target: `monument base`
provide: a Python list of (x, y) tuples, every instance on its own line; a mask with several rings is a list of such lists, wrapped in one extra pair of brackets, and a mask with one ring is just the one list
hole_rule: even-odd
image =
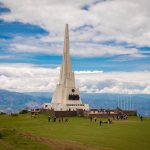
[(55, 103), (44, 103), (43, 105), (43, 109), (53, 109), (55, 111), (75, 111), (79, 109), (81, 109), (85, 111), (88, 111), (89, 109), (89, 105), (87, 104), (69, 104)]

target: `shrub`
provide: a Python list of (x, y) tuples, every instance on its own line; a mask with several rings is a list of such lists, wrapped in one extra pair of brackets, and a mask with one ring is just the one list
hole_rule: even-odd
[(0, 112), (0, 115), (6, 115), (6, 113), (2, 112)]
[(20, 111), (19, 114), (24, 114), (28, 113), (28, 110), (24, 109)]
[(0, 131), (0, 139), (3, 139), (5, 137), (12, 136), (16, 134), (16, 130), (14, 129), (3, 129), (1, 130)]

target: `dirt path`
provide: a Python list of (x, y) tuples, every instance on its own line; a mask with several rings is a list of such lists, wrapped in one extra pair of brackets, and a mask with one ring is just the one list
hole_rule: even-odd
[(34, 135), (31, 133), (19, 133), (20, 136), (24, 136), (25, 137), (30, 138), (34, 141), (36, 141), (46, 145), (55, 150), (110, 150), (112, 149), (104, 148), (99, 148), (89, 147), (91, 146), (81, 144), (77, 142), (67, 141), (52, 139), (48, 138), (35, 135)]

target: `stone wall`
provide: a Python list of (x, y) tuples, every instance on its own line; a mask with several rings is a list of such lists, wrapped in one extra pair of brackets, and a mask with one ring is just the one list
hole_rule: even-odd
[(53, 117), (58, 117), (56, 118), (61, 117), (68, 117), (77, 116), (77, 111), (56, 111), (48, 109), (41, 109), (41, 112), (39, 113), (46, 114), (47, 114)]
[(122, 112), (126, 114), (128, 116), (137, 116), (137, 111), (131, 110), (123, 110)]
[(85, 116), (94, 117), (115, 117), (122, 114), (126, 114), (128, 116), (137, 116), (137, 111), (131, 110), (121, 110), (122, 113), (121, 114), (119, 113), (120, 111), (117, 112), (113, 114), (108, 113), (104, 114), (98, 114), (100, 113), (96, 114), (93, 114), (89, 113), (85, 114), (83, 110), (73, 111), (56, 111), (48, 109), (41, 109), (40, 113), (45, 114), (47, 114), (53, 117), (66, 117), (79, 116), (83, 116), (84, 113)]
[(70, 117), (77, 116), (77, 111), (55, 111), (55, 116), (58, 117)]

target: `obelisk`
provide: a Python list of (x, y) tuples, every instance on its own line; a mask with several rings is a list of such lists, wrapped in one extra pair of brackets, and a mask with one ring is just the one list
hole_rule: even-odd
[(52, 98), (51, 105), (50, 107), (55, 109), (56, 110), (66, 110), (85, 109), (85, 110), (89, 109), (89, 108), (88, 104), (83, 104), (80, 98), (80, 96), (79, 89), (75, 87), (75, 80), (74, 73), (72, 70), (71, 62), (70, 58), (69, 43), (69, 35), (68, 24), (66, 24), (65, 29), (64, 44), (63, 51), (63, 55), (62, 64), (60, 70), (59, 84), (56, 85), (56, 89), (55, 90)]

